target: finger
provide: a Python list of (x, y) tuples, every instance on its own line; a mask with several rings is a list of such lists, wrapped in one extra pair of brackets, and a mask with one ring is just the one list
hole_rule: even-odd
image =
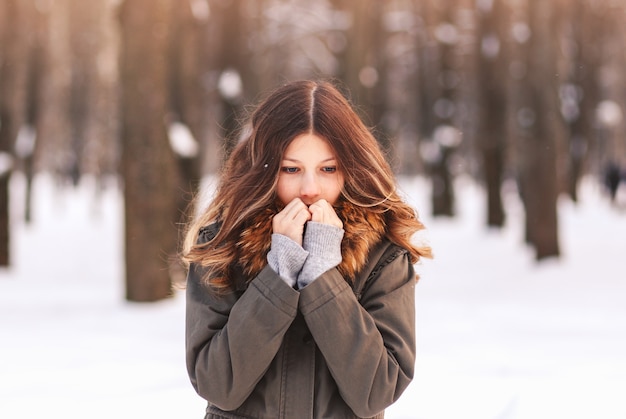
[(284, 214), (286, 219), (295, 219), (303, 211), (308, 212), (308, 208), (299, 198), (295, 198), (280, 212)]
[(312, 220), (318, 222), (323, 222), (324, 218), (324, 214), (326, 210), (326, 204), (327, 204), (325, 200), (321, 199), (321, 200), (317, 201), (309, 206), (309, 211), (311, 212), (312, 216)]
[(314, 206), (322, 208), (330, 207), (330, 204), (324, 199), (319, 199), (319, 200), (312, 204), (312, 206)]
[(327, 201), (322, 199), (313, 204), (309, 208), (311, 215), (311, 220), (313, 221), (336, 226), (342, 229), (343, 224), (337, 215), (333, 207)]
[(290, 226), (294, 226), (303, 225), (312, 216), (307, 208), (302, 208), (300, 209), (294, 209), (288, 212), (282, 212), (275, 215), (273, 221), (273, 225), (275, 230), (280, 229), (290, 228)]
[(319, 206), (317, 206), (313, 205), (309, 207), (309, 210), (311, 214), (311, 220), (315, 222), (323, 223), (325, 218), (324, 209)]
[(299, 199), (295, 199), (284, 208), (284, 209), (274, 216), (272, 227), (273, 227), (273, 232), (287, 236), (297, 243), (301, 244), (304, 230), (304, 226), (311, 217), (308, 207)]

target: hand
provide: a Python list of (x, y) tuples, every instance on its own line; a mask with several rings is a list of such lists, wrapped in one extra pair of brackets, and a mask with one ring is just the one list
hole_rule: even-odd
[(324, 224), (328, 224), (339, 228), (343, 228), (343, 224), (332, 206), (325, 199), (321, 199), (308, 207), (311, 214), (311, 221), (312, 221)]
[(311, 219), (312, 215), (307, 207), (299, 198), (295, 198), (282, 210), (274, 216), (272, 221), (273, 233), (284, 235), (292, 240), (301, 246), (302, 244), (304, 229), (304, 225)]

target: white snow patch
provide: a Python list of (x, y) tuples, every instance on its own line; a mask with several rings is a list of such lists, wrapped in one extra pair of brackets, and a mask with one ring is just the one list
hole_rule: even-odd
[(188, 126), (180, 122), (174, 122), (169, 125), (168, 135), (170, 146), (177, 155), (186, 158), (192, 158), (198, 155), (199, 149), (198, 143)]

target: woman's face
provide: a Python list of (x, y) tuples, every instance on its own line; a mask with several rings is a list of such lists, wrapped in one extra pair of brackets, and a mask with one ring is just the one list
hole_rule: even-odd
[(328, 201), (331, 205), (335, 203), (339, 197), (344, 184), (344, 178), (338, 167), (338, 162), (330, 146), (326, 140), (314, 134), (307, 134), (296, 136), (288, 146), (283, 157), (277, 184), (277, 195), (282, 204), (286, 205), (294, 199), (299, 198), (307, 205), (311, 205), (321, 199)]

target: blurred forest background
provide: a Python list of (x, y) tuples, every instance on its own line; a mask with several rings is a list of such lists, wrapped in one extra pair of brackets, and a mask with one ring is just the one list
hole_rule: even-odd
[[(0, 266), (10, 266), (9, 180), (18, 171), (31, 183), (38, 173), (52, 174), (60, 185), (78, 184), (83, 176), (118, 180), (124, 191), (126, 281), (126, 298), (132, 301), (153, 301), (168, 297), (184, 270), (176, 260), (180, 228), (189, 202), (204, 176), (218, 173), (223, 160), (237, 140), (237, 127), (251, 105), (280, 83), (301, 78), (334, 79), (357, 106), (367, 124), (372, 126), (397, 174), (428, 176), (432, 185), (432, 215), (453, 217), (455, 213), (454, 178), (469, 174), (485, 187), (487, 201), (484, 225), (496, 228), (505, 223), (502, 195), (503, 185), (514, 185), (524, 205), (526, 240), (540, 259), (559, 256), (557, 199), (564, 196), (577, 201), (577, 185), (584, 175), (595, 176), (601, 183), (624, 176), (626, 165), (626, 0), (48, 0), (0, 0)], [(24, 220), (30, 221), (30, 193), (26, 193)]]

